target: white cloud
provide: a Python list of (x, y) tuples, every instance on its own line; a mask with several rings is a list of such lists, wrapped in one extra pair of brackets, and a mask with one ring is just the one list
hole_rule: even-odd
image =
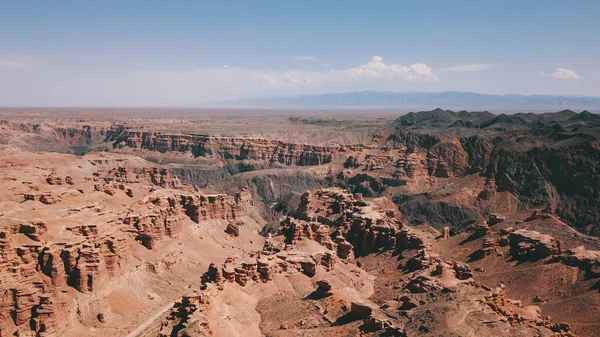
[(425, 81), (438, 80), (437, 76), (433, 72), (433, 70), (423, 63), (416, 63), (409, 66), (405, 66), (396, 64), (387, 65), (382, 62), (383, 58), (379, 56), (374, 56), (371, 61), (366, 64), (361, 65), (357, 67), (339, 71), (340, 74), (347, 75), (356, 79), (365, 78), (392, 78), (396, 77), (408, 81), (416, 81), (421, 80)]
[(247, 97), (275, 95), (287, 95), (333, 91), (362, 90), (378, 90), (378, 88), (397, 88), (402, 82), (407, 83), (417, 81), (438, 81), (437, 75), (425, 64), (417, 63), (410, 65), (384, 64), (382, 57), (373, 57), (371, 61), (361, 65), (344, 69), (324, 68), (317, 68), (313, 70), (283, 70), (279, 71), (238, 67), (232, 65), (193, 69), (185, 71), (150, 71), (146, 70), (130, 72), (119, 77), (100, 82), (96, 81), (78, 86), (78, 93), (85, 89), (89, 91), (86, 95), (103, 101), (105, 105), (170, 105), (177, 106)]
[(438, 69), (438, 71), (445, 72), (465, 72), (480, 71), (489, 69), (500, 65), (500, 63), (495, 63), (491, 64), (467, 64), (454, 66), (443, 68)]
[(360, 65), (356, 67), (338, 70), (318, 71), (306, 71), (262, 72), (257, 73), (256, 80), (266, 86), (279, 87), (296, 87), (304, 85), (318, 85), (330, 83), (344, 83), (372, 79), (397, 79), (405, 81), (435, 81), (439, 80), (431, 68), (422, 63), (417, 63), (407, 66), (396, 64), (392, 64), (388, 65), (383, 62), (383, 58), (379, 56), (374, 56), (368, 63)]
[(292, 58), (294, 59), (292, 60), (299, 61), (314, 61), (317, 59), (313, 56), (296, 56)]
[(333, 65), (330, 63), (323, 63), (318, 66), (325, 67), (329, 67)]
[(17, 56), (10, 56), (0, 57), (0, 68), (15, 69), (27, 69), (31, 68), (36, 59), (32, 56), (28, 55), (21, 55)]
[(575, 80), (581, 79), (581, 77), (574, 71), (570, 69), (559, 67), (551, 74), (546, 73), (543, 71), (539, 72), (542, 77), (551, 77), (556, 79)]

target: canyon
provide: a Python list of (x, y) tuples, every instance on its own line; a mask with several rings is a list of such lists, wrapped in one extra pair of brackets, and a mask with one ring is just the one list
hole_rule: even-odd
[(297, 111), (187, 111), (17, 110), (1, 109), (0, 114), (0, 274), (0, 336), (440, 336), (596, 336), (600, 331), (600, 115), (588, 112), (517, 113), (513, 114), (441, 110), (370, 115), (332, 111), (328, 115)]

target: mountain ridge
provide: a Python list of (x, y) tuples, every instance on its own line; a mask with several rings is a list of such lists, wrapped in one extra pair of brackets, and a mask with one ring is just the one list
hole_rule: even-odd
[(403, 92), (381, 91), (357, 91), (353, 92), (291, 96), (277, 96), (253, 98), (247, 98), (214, 102), (208, 105), (215, 107), (246, 107), (269, 108), (302, 108), (306, 109), (317, 108), (323, 109), (346, 108), (376, 108), (433, 109), (441, 107), (448, 109), (480, 109), (487, 110), (492, 109), (515, 110), (543, 110), (572, 109), (600, 111), (600, 97), (586, 96), (530, 95), (505, 94), (499, 95), (452, 91), (436, 92)]

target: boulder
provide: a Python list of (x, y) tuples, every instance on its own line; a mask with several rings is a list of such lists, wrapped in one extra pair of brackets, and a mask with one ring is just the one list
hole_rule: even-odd
[(416, 301), (411, 297), (407, 295), (405, 295), (399, 298), (400, 305), (397, 310), (404, 310), (402, 311), (410, 310), (418, 306), (418, 302)]
[(34, 241), (40, 241), (40, 236), (47, 232), (47, 227), (44, 221), (35, 221), (35, 222), (20, 224), (18, 228), (18, 232), (24, 234)]
[(351, 304), (351, 308), (350, 312), (355, 316), (362, 319), (366, 319), (366, 318), (370, 317), (373, 311), (373, 307), (370, 305), (366, 303), (357, 301), (352, 301)]
[(484, 220), (484, 222), (476, 224), (472, 227), (473, 233), (473, 237), (476, 238), (487, 236), (490, 232), (490, 229), (487, 223)]
[(53, 173), (49, 175), (48, 175), (46, 179), (46, 182), (51, 185), (62, 185), (62, 178)]
[(322, 296), (327, 296), (331, 295), (332, 285), (330, 281), (328, 280), (319, 280), (315, 283), (317, 284), (317, 288), (315, 291), (316, 294)]
[(225, 230), (225, 232), (231, 235), (236, 237), (239, 236), (239, 222), (235, 221), (230, 221), (227, 226)]
[(488, 225), (492, 226), (493, 225), (504, 222), (505, 221), (505, 217), (501, 215), (497, 214), (491, 214), (489, 217), (488, 222), (487, 220)]
[(61, 201), (60, 197), (54, 196), (49, 192), (46, 192), (41, 195), (39, 200), (44, 204), (48, 205), (57, 203)]
[(518, 229), (508, 235), (511, 252), (514, 258), (521, 260), (536, 260), (545, 258), (552, 255), (560, 253), (561, 249), (560, 246), (560, 242), (553, 237), (549, 235), (542, 234), (538, 232), (522, 229)]
[(473, 275), (471, 269), (469, 265), (463, 262), (454, 262), (453, 264), (453, 268), (455, 272), (456, 276), (457, 279), (462, 280), (466, 280), (473, 277)]

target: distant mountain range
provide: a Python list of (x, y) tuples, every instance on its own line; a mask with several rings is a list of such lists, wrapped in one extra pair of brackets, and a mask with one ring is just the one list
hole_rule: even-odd
[(218, 102), (210, 106), (227, 107), (269, 108), (329, 109), (343, 108), (412, 109), (432, 109), (440, 107), (445, 109), (490, 110), (517, 111), (559, 110), (566, 109), (600, 111), (600, 97), (580, 96), (524, 95), (507, 94), (503, 95), (480, 94), (469, 92), (391, 92), (363, 91), (355, 92), (314, 95), (308, 95), (285, 97), (270, 97), (241, 99)]

